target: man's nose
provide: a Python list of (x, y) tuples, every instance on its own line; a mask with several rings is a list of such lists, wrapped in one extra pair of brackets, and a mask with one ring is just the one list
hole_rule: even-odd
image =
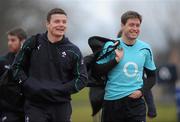
[(60, 26), (64, 26), (65, 24), (62, 22), (59, 23)]

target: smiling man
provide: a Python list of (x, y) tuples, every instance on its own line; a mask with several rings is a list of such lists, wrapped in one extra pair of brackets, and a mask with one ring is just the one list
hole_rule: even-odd
[[(97, 73), (102, 74), (107, 74), (107, 81), (105, 89), (104, 104), (103, 103), (102, 120), (104, 122), (146, 122), (146, 109), (144, 100), (142, 99), (143, 93), (150, 90), (155, 83), (155, 72), (156, 68), (154, 63), (153, 56), (150, 46), (146, 43), (138, 39), (140, 32), (140, 27), (142, 20), (142, 18), (140, 14), (134, 11), (126, 11), (121, 17), (121, 29), (122, 35), (118, 42), (120, 42), (119, 49), (116, 49), (115, 52), (103, 59), (97, 62), (96, 69)], [(109, 46), (113, 45), (115, 44), (111, 42), (107, 42), (104, 47), (102, 54), (106, 52)], [(143, 72), (145, 69), (147, 76), (147, 81), (143, 82)], [(106, 69), (112, 69), (109, 71)]]
[[(71, 100), (71, 94), (75, 93), (79, 91), (86, 86), (87, 74), (82, 55), (78, 47), (71, 43), (67, 37), (65, 37), (65, 33), (67, 26), (67, 15), (63, 9), (56, 8), (49, 11), (47, 15), (47, 23), (46, 21), (47, 32), (43, 34), (39, 34), (28, 39), (20, 51), (16, 59), (16, 63), (13, 67), (13, 74), (15, 78), (21, 80), (23, 83), (23, 87), (25, 98), (25, 118), (26, 122), (70, 122), (70, 119), (72, 111), (70, 100)], [(24, 69), (27, 69), (27, 73), (25, 73)], [(30, 65), (23, 65), (28, 64)]]

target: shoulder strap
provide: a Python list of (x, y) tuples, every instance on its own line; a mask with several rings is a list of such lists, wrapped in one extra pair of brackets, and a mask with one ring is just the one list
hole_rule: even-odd
[[(37, 34), (35, 35), (34, 35), (25, 41), (29, 41), (29, 43), (27, 42), (28, 43), (25, 42), (22, 48), (22, 51), (24, 47), (25, 50), (29, 50), (27, 51), (31, 53), (34, 49), (36, 49), (39, 43), (39, 38), (41, 34)], [(16, 60), (15, 60), (14, 60), (10, 67), (10, 70), (16, 62)], [(16, 57), (14, 58), (16, 59)]]
[(33, 50), (38, 48), (38, 47), (41, 42), (41, 40), (39, 39), (41, 35), (42, 34), (36, 34), (36, 36), (35, 34), (33, 38), (34, 42), (33, 40), (34, 44), (32, 50), (33, 52)]
[[(120, 41), (117, 45), (113, 46), (109, 46), (107, 49), (106, 53), (99, 57), (98, 57), (96, 61), (98, 61), (106, 57), (112, 53), (116, 48), (117, 50), (117, 48), (120, 43)], [(112, 50), (108, 51), (109, 48), (112, 48)]]

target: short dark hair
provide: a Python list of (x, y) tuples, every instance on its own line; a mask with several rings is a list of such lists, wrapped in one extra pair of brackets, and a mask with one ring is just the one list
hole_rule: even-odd
[(66, 12), (62, 9), (60, 8), (55, 8), (53, 9), (52, 9), (48, 12), (47, 17), (47, 21), (50, 22), (51, 16), (54, 14), (63, 14), (67, 16)]
[(121, 22), (124, 26), (125, 25), (128, 19), (132, 19), (136, 18), (140, 20), (140, 24), (142, 21), (142, 17), (138, 12), (134, 11), (128, 11), (124, 13), (121, 17)]
[(122, 30), (120, 30), (117, 35), (117, 36), (119, 39), (122, 35)]
[(25, 31), (21, 28), (14, 28), (7, 32), (8, 35), (17, 36), (19, 39), (21, 41), (27, 38), (27, 35)]

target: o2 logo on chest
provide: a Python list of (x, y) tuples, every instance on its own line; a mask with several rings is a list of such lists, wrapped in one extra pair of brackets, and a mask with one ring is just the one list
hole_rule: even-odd
[(127, 77), (133, 77), (137, 76), (138, 72), (138, 65), (134, 62), (128, 62), (124, 65), (123, 70), (124, 72)]

